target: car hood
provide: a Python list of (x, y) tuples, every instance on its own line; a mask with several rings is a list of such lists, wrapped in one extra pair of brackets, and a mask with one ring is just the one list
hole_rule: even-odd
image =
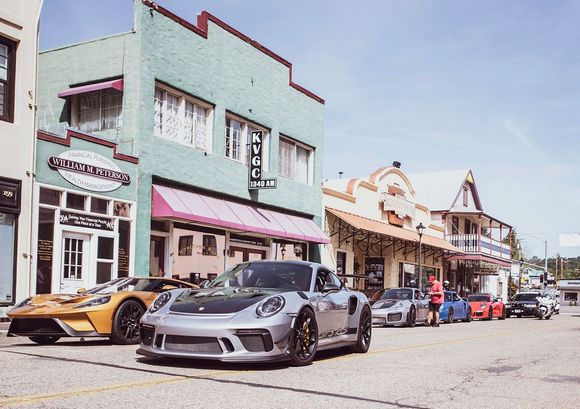
[(43, 294), (41, 295), (33, 296), (30, 303), (18, 308), (15, 308), (9, 312), (12, 314), (32, 314), (45, 313), (59, 309), (60, 310), (66, 310), (71, 309), (80, 304), (96, 298), (105, 296), (101, 294), (80, 295), (76, 294)]
[(221, 287), (219, 288), (211, 288), (199, 290), (187, 291), (178, 296), (170, 307), (171, 312), (198, 314), (225, 314), (238, 312), (254, 304), (256, 304), (269, 296), (283, 292), (281, 290), (261, 288), (241, 287)]
[(372, 305), (373, 310), (374, 309), (385, 308), (390, 308), (402, 301), (398, 299), (382, 299), (377, 301)]

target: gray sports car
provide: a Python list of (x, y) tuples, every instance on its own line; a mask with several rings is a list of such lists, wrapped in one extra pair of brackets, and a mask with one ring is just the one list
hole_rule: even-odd
[(376, 293), (371, 297), (373, 324), (385, 326), (392, 325), (397, 325), (414, 326), (418, 322), (423, 323), (426, 321), (428, 309), (428, 300), (419, 289), (415, 288), (404, 287), (402, 288), (391, 288), (382, 290)]
[(222, 274), (205, 288), (191, 291), (181, 289), (168, 291), (159, 296), (141, 319), (139, 354), (156, 357), (179, 357), (244, 362), (289, 360), (291, 364), (299, 366), (310, 364), (319, 350), (348, 346), (355, 352), (366, 353), (371, 343), (372, 320), (370, 305), (365, 295), (345, 288), (338, 277), (326, 267), (316, 263), (297, 261), (253, 261), (238, 264)]

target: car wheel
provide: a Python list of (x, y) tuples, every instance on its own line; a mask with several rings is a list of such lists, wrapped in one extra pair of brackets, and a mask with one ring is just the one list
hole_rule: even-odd
[(43, 345), (47, 345), (52, 344), (58, 341), (61, 337), (59, 336), (33, 336), (28, 338), (30, 339), (30, 340), (38, 344)]
[(488, 316), (487, 320), (490, 320), (490, 322), (493, 318), (493, 309), (491, 306), (488, 311)]
[(366, 307), (362, 309), (358, 330), (358, 335), (356, 344), (352, 346), (352, 351), (358, 353), (366, 353), (369, 349), (371, 340), (372, 332), (372, 321), (370, 309)]
[(509, 319), (509, 315), (506, 314), (506, 309), (504, 308), (506, 307), (502, 308), (502, 312), (499, 318), (497, 319), (501, 320), (505, 320), (507, 316)]
[(472, 311), (470, 307), (467, 312), (465, 322), (471, 322), (473, 319)]
[(416, 310), (415, 306), (411, 306), (409, 311), (407, 315), (407, 319), (406, 326), (410, 327), (414, 327), (416, 323)]
[(450, 308), (448, 314), (447, 321), (445, 322), (449, 323), (452, 323), (454, 319), (454, 312), (452, 308)]
[(310, 308), (304, 308), (296, 318), (290, 341), (289, 351), (291, 364), (295, 366), (303, 366), (311, 364), (314, 358), (317, 349), (318, 339), (318, 329), (315, 314)]
[(145, 311), (144, 307), (138, 302), (134, 300), (127, 300), (120, 305), (115, 313), (113, 321), (111, 339), (113, 343), (122, 345), (137, 344), (139, 341), (139, 322)]

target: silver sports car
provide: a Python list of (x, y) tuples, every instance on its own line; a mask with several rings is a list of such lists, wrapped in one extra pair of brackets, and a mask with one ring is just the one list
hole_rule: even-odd
[(414, 326), (418, 322), (422, 323), (426, 321), (428, 309), (428, 300), (419, 289), (415, 288), (404, 287), (402, 288), (393, 288), (382, 290), (373, 295), (371, 299), (372, 309), (373, 324), (385, 326), (392, 325), (397, 325)]
[(197, 290), (171, 290), (160, 295), (141, 319), (139, 354), (156, 357), (179, 357), (244, 362), (289, 360), (291, 364), (299, 366), (311, 363), (317, 351), (349, 345), (354, 352), (366, 353), (371, 343), (372, 319), (370, 305), (365, 295), (345, 288), (337, 276), (326, 267), (316, 263), (297, 261), (253, 261), (238, 264), (222, 274), (205, 288)]

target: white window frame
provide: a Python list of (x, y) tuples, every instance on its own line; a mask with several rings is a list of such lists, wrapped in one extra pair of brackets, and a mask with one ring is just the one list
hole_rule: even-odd
[[(282, 141), (293, 145), (292, 154), (292, 159), (294, 166), (293, 171), (293, 175), (289, 177), (280, 173), (280, 162), (278, 165), (278, 173), (280, 177), (287, 179), (296, 181), (300, 183), (305, 183), (296, 179), (297, 159), (296, 152), (298, 147), (302, 148), (308, 152), (307, 169), (307, 180), (306, 184), (313, 185), (314, 177), (313, 164), (314, 166), (314, 153), (315, 149), (308, 145), (302, 143), (290, 137), (280, 134), (279, 139), (280, 143)], [(280, 145), (277, 152), (280, 153)]]
[[(154, 96), (158, 89), (163, 92), (171, 94), (179, 99), (179, 103), (177, 116), (179, 121), (178, 125), (178, 134), (176, 138), (171, 138), (166, 135), (163, 130), (163, 125), (165, 121), (162, 117), (161, 127), (161, 131), (159, 131), (154, 117), (154, 135), (163, 139), (171, 141), (209, 154), (213, 152), (213, 134), (212, 129), (214, 106), (199, 99), (193, 97), (181, 91), (158, 82), (156, 82)], [(190, 142), (186, 142), (185, 133), (185, 123), (186, 103), (190, 103), (197, 107), (207, 111), (205, 127), (205, 147), (196, 146), (196, 139), (194, 134)], [(165, 112), (167, 104), (167, 98), (163, 98), (162, 112)], [(155, 114), (155, 106), (154, 111)]]
[[(262, 172), (269, 172), (270, 140), (270, 131), (264, 127), (248, 121), (228, 112), (225, 117), (224, 150), (224, 157), (230, 160), (246, 165), (248, 165), (252, 130), (258, 130), (263, 132), (262, 161)], [(227, 134), (229, 131), (227, 124), (227, 120), (233, 120), (239, 122), (241, 126), (240, 145), (239, 159), (237, 159), (227, 155)], [(232, 150), (230, 145), (229, 151), (231, 155)], [(231, 134), (230, 136), (230, 141), (232, 141)]]
[(81, 125), (80, 116), (80, 109), (81, 97), (85, 94), (80, 94), (72, 96), (71, 115), (71, 126), (80, 130), (84, 132), (90, 132), (88, 133), (115, 130), (122, 128), (123, 124), (123, 99), (124, 95), (122, 91), (111, 91), (114, 92), (121, 92), (121, 104), (117, 122), (118, 126), (110, 128), (104, 128), (103, 125), (104, 121), (103, 114), (104, 107), (103, 106), (103, 92), (109, 92), (110, 89), (102, 89), (104, 90), (93, 91), (89, 93), (99, 93), (99, 118), (100, 124), (98, 129), (92, 130), (83, 130)]

